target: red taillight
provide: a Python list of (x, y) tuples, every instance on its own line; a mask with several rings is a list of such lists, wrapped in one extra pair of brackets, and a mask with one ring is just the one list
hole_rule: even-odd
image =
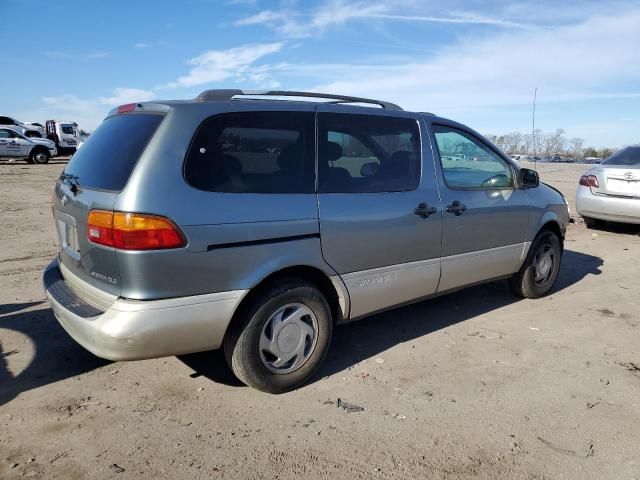
[(120, 113), (126, 113), (134, 111), (136, 107), (136, 103), (131, 103), (129, 104), (125, 104), (117, 107), (117, 112)]
[(597, 177), (593, 175), (584, 175), (580, 177), (580, 179), (579, 184), (585, 186), (599, 188), (599, 183)]
[(91, 242), (124, 250), (148, 250), (177, 248), (185, 246), (186, 242), (184, 237), (178, 227), (169, 220), (163, 217), (130, 213), (94, 210), (88, 215), (87, 237)]

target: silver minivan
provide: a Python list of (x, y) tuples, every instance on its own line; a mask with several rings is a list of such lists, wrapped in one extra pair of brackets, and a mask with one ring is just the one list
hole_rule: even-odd
[(44, 289), (57, 319), (72, 337), (97, 356), (113, 360), (133, 360), (223, 348), (230, 367), (241, 381), (265, 392), (284, 392), (302, 385), (320, 366), (328, 350), (335, 325), (363, 318), (373, 313), (487, 281), (506, 278), (517, 295), (533, 299), (548, 294), (558, 275), (568, 219), (568, 206), (560, 192), (539, 182), (537, 172), (519, 167), (474, 130), (432, 114), (408, 112), (385, 101), (307, 92), (208, 90), (194, 100), (149, 102), (123, 105), (112, 111), (69, 162), (55, 186), (53, 210), (61, 249), (43, 275)]

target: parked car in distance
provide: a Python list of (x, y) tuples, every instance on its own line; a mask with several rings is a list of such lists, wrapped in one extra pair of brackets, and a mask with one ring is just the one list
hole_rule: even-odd
[(597, 164), (601, 163), (602, 162), (602, 158), (596, 157), (587, 157), (584, 159), (584, 163)]
[(70, 121), (48, 120), (45, 122), (46, 128), (46, 137), (56, 143), (59, 155), (72, 155), (76, 150), (78, 146), (82, 141), (82, 138), (78, 124)]
[(40, 138), (44, 137), (44, 131), (43, 127), (39, 124), (34, 123), (28, 124), (20, 122), (12, 117), (4, 116), (0, 116), (0, 127), (9, 128), (27, 137), (33, 137)]
[(46, 295), (59, 322), (76, 341), (98, 356), (114, 360), (132, 360), (222, 348), (233, 372), (245, 383), (263, 391), (278, 393), (303, 385), (320, 366), (328, 350), (335, 325), (359, 319), (373, 313), (487, 281), (505, 278), (520, 297), (539, 298), (550, 292), (558, 274), (569, 215), (566, 200), (558, 191), (540, 182), (535, 171), (519, 167), (483, 137), (464, 125), (431, 114), (408, 112), (385, 101), (306, 92), (253, 92), (249, 100), (241, 90), (208, 90), (195, 100), (128, 104), (114, 109), (71, 159), (55, 185), (53, 209), (61, 250), (42, 275)]
[(583, 218), (588, 227), (596, 227), (602, 221), (610, 221), (636, 224), (640, 224), (640, 144), (621, 149), (595, 167), (591, 168), (581, 176), (576, 196), (576, 210)]
[(51, 157), (56, 155), (57, 151), (54, 143), (48, 140), (34, 137), (27, 137), (10, 128), (4, 127), (0, 127), (0, 157), (19, 158), (24, 159), (27, 163), (44, 164), (48, 162)]

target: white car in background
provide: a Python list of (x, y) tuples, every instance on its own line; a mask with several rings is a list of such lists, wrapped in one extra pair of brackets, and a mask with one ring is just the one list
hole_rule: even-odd
[(50, 140), (25, 136), (8, 127), (0, 127), (0, 157), (21, 158), (25, 159), (28, 163), (43, 164), (47, 163), (51, 157), (57, 155), (57, 151), (55, 143)]
[(11, 117), (7, 116), (0, 116), (0, 127), (4, 127), (9, 128), (27, 137), (44, 138), (44, 129), (41, 124), (35, 123), (24, 123), (17, 120)]
[(636, 224), (640, 224), (640, 144), (621, 149), (581, 176), (576, 196), (576, 208), (588, 227), (595, 227), (602, 221), (609, 221)]

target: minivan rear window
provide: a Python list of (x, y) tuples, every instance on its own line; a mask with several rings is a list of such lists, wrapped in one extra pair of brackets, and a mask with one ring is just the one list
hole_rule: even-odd
[(127, 114), (109, 117), (93, 132), (72, 157), (64, 171), (67, 175), (74, 175), (82, 188), (89, 188), (116, 191), (122, 191), (138, 159), (164, 117), (159, 114)]

